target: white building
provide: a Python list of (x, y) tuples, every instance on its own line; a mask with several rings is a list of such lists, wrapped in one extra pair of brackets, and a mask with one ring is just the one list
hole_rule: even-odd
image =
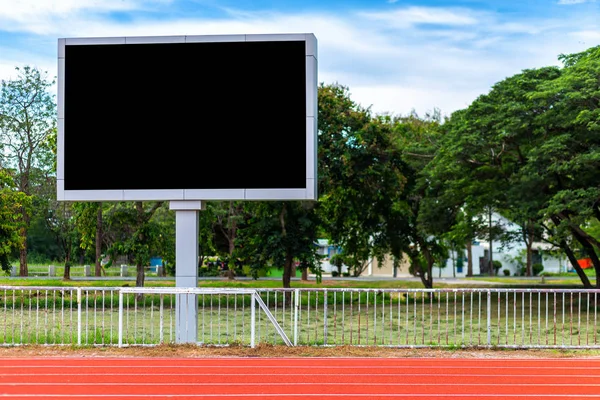
[[(498, 276), (503, 276), (508, 275), (513, 276), (519, 274), (521, 266), (517, 260), (521, 259), (521, 265), (525, 265), (526, 259), (526, 244), (522, 241), (517, 241), (510, 243), (502, 243), (494, 241), (492, 243), (493, 260), (502, 262), (502, 266), (498, 272)], [(532, 257), (532, 264), (541, 263), (543, 266), (543, 271), (553, 273), (565, 272), (573, 269), (566, 256), (555, 256), (550, 253), (552, 247), (549, 243), (543, 242), (534, 242), (532, 248), (533, 252)], [(490, 245), (489, 240), (483, 239), (478, 239), (473, 242), (472, 249), (473, 275), (488, 274), (487, 266), (490, 255)], [(448, 259), (444, 268), (433, 267), (433, 277), (450, 277), (454, 276), (459, 277), (465, 277), (467, 272), (466, 250), (462, 251), (464, 260), (461, 267), (455, 262), (456, 273), (453, 272), (453, 265), (452, 256)], [(516, 232), (520, 229), (520, 227), (496, 213), (492, 218), (503, 225), (506, 230)], [(457, 260), (461, 254), (451, 254)]]
[[(518, 275), (521, 268), (517, 260), (521, 259), (521, 265), (525, 265), (526, 259), (526, 247), (524, 242), (516, 241), (508, 244), (492, 241), (493, 260), (501, 262), (502, 266), (498, 272), (499, 276)], [(553, 248), (550, 244), (543, 242), (534, 242), (532, 264), (539, 263), (543, 264), (543, 271), (553, 273), (565, 272), (573, 269), (566, 256), (554, 256), (548, 251)], [(466, 249), (458, 253), (451, 254), (443, 269), (434, 265), (432, 273), (434, 278), (439, 277), (465, 277), (467, 273), (467, 253)], [(362, 276), (403, 277), (410, 276), (408, 269), (408, 262), (404, 260), (394, 274), (392, 259), (388, 256), (381, 265), (377, 260), (371, 260)], [(473, 275), (487, 275), (487, 267), (490, 254), (490, 248), (489, 241), (482, 239), (473, 241), (472, 250)], [(326, 239), (319, 239), (318, 244), (320, 254), (324, 256), (321, 269), (324, 274), (328, 274), (338, 269), (329, 263), (332, 256), (341, 252), (341, 247), (329, 244)], [(503, 225), (506, 230), (516, 232), (520, 227), (496, 213), (492, 218)], [(347, 266), (342, 266), (342, 272), (347, 272)]]

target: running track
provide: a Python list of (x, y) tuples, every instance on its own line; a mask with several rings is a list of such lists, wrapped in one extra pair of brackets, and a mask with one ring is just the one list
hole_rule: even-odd
[(0, 358), (0, 397), (16, 400), (29, 399), (85, 399), (90, 400), (195, 399), (233, 400), (237, 399), (296, 400), (322, 399), (326, 400), (429, 399), (467, 400), (490, 399), (600, 399), (600, 359), (445, 359), (423, 358), (208, 358), (204, 359), (184, 358)]

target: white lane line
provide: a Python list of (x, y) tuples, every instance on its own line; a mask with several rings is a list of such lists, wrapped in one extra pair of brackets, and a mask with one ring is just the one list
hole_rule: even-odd
[[(565, 394), (547, 394), (543, 395), (535, 394), (527, 395), (529, 394), (440, 394), (431, 393), (425, 394), (373, 394), (340, 394), (306, 393), (300, 394), (282, 393), (280, 394), (246, 394), (242, 395), (238, 394), (177, 394), (167, 395), (145, 394), (144, 395), (136, 394), (111, 395), (69, 394), (69, 398), (77, 397), (90, 398), (107, 398), (114, 397), (123, 398), (127, 397), (140, 398), (150, 398), (154, 397), (163, 398), (191, 397), (204, 398), (220, 398), (233, 397), (237, 398), (254, 397), (262, 398), (267, 397), (271, 398), (282, 397), (304, 397), (304, 396), (321, 398), (334, 397), (366, 397), (371, 399), (375, 399), (385, 397), (408, 399), (418, 397), (433, 398), (438, 397), (442, 398), (455, 397), (475, 397), (480, 399), (491, 398), (509, 398), (513, 397), (524, 398), (534, 398), (538, 399), (549, 398), (600, 398), (600, 394), (587, 395)], [(9, 396), (14, 397), (32, 397), (55, 398), (64, 398), (65, 394), (20, 394)], [(0, 395), (0, 397), (8, 397), (8, 395)]]
[[(0, 365), (0, 369), (5, 368), (93, 368), (119, 369), (124, 368), (136, 368), (159, 369), (166, 368), (181, 369), (190, 368), (205, 369), (209, 368), (228, 369), (238, 368), (249, 369), (263, 368), (263, 369), (287, 367), (288, 368), (294, 368), (309, 367), (305, 365), (292, 366), (294, 365), (273, 366), (255, 365), (187, 365), (145, 365), (141, 364), (129, 365), (95, 365), (91, 364), (77, 365), (66, 365), (62, 363), (58, 363), (55, 365)], [(486, 366), (482, 365), (460, 366), (449, 364), (448, 365), (426, 366), (403, 365), (385, 366), (325, 366), (311, 365), (310, 368), (320, 369), (345, 370), (355, 370), (360, 369), (377, 370), (382, 369), (386, 370), (393, 369), (421, 369), (425, 368), (430, 369), (495, 369), (505, 369), (509, 370), (520, 369), (561, 369), (565, 367), (561, 365), (553, 366), (542, 365), (536, 366)], [(579, 367), (567, 367), (571, 370), (600, 370), (600, 366), (594, 367), (581, 366)]]
[[(384, 373), (375, 375), (378, 377), (404, 377), (419, 376), (442, 377), (517, 377), (521, 378), (539, 377), (541, 378), (546, 377), (550, 378), (554, 377), (575, 378), (600, 378), (600, 375), (548, 374), (470, 374), (447, 373), (441, 374), (419, 373)], [(165, 373), (146, 373), (142, 372), (136, 373), (105, 373), (101, 372), (95, 373), (74, 373), (69, 374), (69, 376), (88, 376), (92, 377), (103, 376), (135, 377), (150, 376), (225, 376), (229, 377), (244, 376), (257, 376), (264, 377), (265, 373)], [(65, 376), (65, 373), (0, 373), (0, 377), (23, 376)], [(330, 377), (349, 376), (347, 377), (358, 376), (365, 377), (365, 374), (358, 373), (356, 374), (344, 374), (344, 375), (329, 373), (302, 373), (302, 377)], [(289, 376), (298, 376), (298, 373), (270, 373), (268, 377)]]
[[(46, 383), (36, 382), (31, 382), (13, 383), (9, 382), (7, 383), (0, 383), (0, 387), (35, 386), (71, 386), (69, 387), (83, 386), (87, 387), (92, 386), (124, 386), (141, 387), (145, 386), (152, 387), (190, 386), (199, 387), (241, 386), (245, 387), (252, 386), (282, 386), (286, 385), (299, 386), (315, 386), (315, 382), (273, 383), (240, 383), (236, 382), (228, 383), (205, 383), (201, 382), (195, 383), (165, 383), (147, 382), (136, 383), (104, 382), (100, 383), (96, 382), (85, 383), (75, 382), (50, 382)], [(409, 386), (424, 386), (428, 387), (443, 386), (459, 386), (463, 387), (468, 386), (477, 387), (481, 386), (486, 387), (506, 387), (507, 383), (435, 383), (431, 382), (421, 383), (406, 382), (394, 383), (348, 383), (328, 382), (319, 384), (319, 386), (370, 386), (374, 387), (389, 386), (396, 386), (400, 387)], [(578, 383), (516, 383), (509, 386), (514, 387), (573, 387), (577, 388), (588, 387), (600, 387), (600, 383), (594, 384), (588, 383), (584, 384)]]

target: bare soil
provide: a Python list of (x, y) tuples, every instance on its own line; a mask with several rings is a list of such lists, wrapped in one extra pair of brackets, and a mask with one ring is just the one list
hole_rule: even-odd
[(600, 358), (600, 350), (523, 349), (432, 349), (424, 348), (414, 349), (406, 348), (402, 349), (390, 348), (345, 346), (331, 347), (312, 347), (308, 346), (294, 347), (263, 345), (253, 348), (237, 346), (225, 347), (186, 345), (161, 345), (154, 347), (128, 347), (122, 348), (108, 347), (32, 346), (0, 347), (0, 358), (43, 357), (111, 357), (204, 358), (235, 357), (364, 357), (395, 358), (521, 358), (525, 359), (538, 358)]

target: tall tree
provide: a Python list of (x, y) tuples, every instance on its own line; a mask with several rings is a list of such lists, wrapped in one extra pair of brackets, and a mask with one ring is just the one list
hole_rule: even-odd
[(102, 276), (102, 267), (101, 263), (103, 244), (103, 202), (75, 202), (72, 207), (78, 231), (80, 232), (80, 247), (85, 250), (89, 249), (93, 247), (95, 255), (95, 276)]
[(531, 152), (531, 157), (539, 163), (538, 174), (552, 183), (546, 190), (549, 197), (540, 214), (553, 221), (560, 231), (567, 233), (575, 239), (586, 252), (594, 266), (596, 278), (596, 287), (600, 287), (600, 242), (587, 231), (591, 218), (600, 218), (600, 188), (598, 184), (597, 173), (600, 168), (600, 45), (579, 53), (559, 56), (564, 65), (559, 78), (544, 83), (532, 97), (535, 101), (543, 101), (551, 106), (541, 118), (549, 137)]
[(223, 201), (219, 202), (211, 203), (211, 208), (212, 214), (215, 218), (213, 228), (216, 245), (216, 249), (227, 265), (227, 276), (229, 280), (233, 280), (235, 276), (235, 266), (237, 262), (237, 258), (235, 254), (239, 228), (244, 222), (244, 210), (243, 203), (239, 201)]
[(447, 250), (440, 238), (431, 234), (431, 227), (424, 223), (423, 214), (427, 212), (426, 199), (437, 195), (427, 178), (423, 173), (424, 168), (430, 163), (439, 146), (441, 116), (437, 109), (433, 114), (420, 117), (415, 112), (407, 116), (395, 117), (392, 122), (395, 146), (399, 149), (406, 167), (405, 172), (407, 183), (403, 190), (397, 192), (397, 208), (403, 211), (404, 219), (398, 219), (404, 223), (395, 227), (390, 237), (397, 236), (392, 249), (394, 257), (400, 257), (403, 253), (409, 257), (411, 272), (420, 277), (421, 281), (426, 288), (433, 288), (432, 268), (436, 263), (441, 265), (447, 258)]
[(31, 208), (31, 197), (21, 192), (15, 190), (15, 184), (8, 171), (0, 169), (0, 267), (2, 271), (9, 272), (11, 268), (11, 258), (16, 250), (18, 252), (24, 243), (24, 239), (20, 232), (22, 222), (19, 217), (22, 208)]
[(255, 277), (260, 269), (270, 265), (283, 269), (282, 283), (284, 288), (290, 288), (294, 262), (301, 268), (309, 269), (315, 272), (320, 281), (320, 266), (316, 243), (319, 224), (314, 202), (290, 201), (265, 201), (246, 203), (246, 210), (249, 217), (247, 225), (240, 233), (240, 255), (251, 268)]
[(361, 107), (350, 99), (348, 88), (340, 85), (321, 85), (319, 89), (319, 190), (321, 194), (319, 201), (319, 212), (324, 222), (324, 229), (335, 244), (342, 247), (344, 260), (353, 271), (354, 276), (359, 276), (367, 267), (372, 258), (382, 258), (390, 249), (390, 233), (395, 232), (388, 228), (394, 223), (394, 219), (403, 217), (395, 208), (395, 201), (397, 193), (403, 190), (406, 180), (403, 172), (406, 166), (401, 159), (399, 150), (392, 142), (391, 127), (386, 118), (371, 115), (370, 111)]
[(136, 286), (144, 287), (145, 275), (144, 267), (149, 265), (152, 254), (158, 247), (157, 241), (160, 237), (160, 227), (151, 219), (164, 202), (135, 202), (113, 203), (111, 209), (107, 211), (107, 217), (105, 234), (110, 241), (110, 245), (107, 251), (113, 261), (119, 255), (128, 255), (136, 267)]
[[(448, 166), (452, 173), (437, 171), (437, 181), (452, 188), (460, 187), (471, 207), (478, 210), (489, 207), (521, 224), (531, 243), (537, 225), (548, 227), (554, 238), (570, 259), (576, 242), (590, 254), (598, 275), (600, 272), (600, 260), (595, 256), (599, 244), (585, 231), (585, 223), (596, 213), (600, 213), (598, 208), (599, 192), (596, 175), (599, 166), (598, 99), (600, 68), (600, 49), (594, 48), (582, 53), (562, 57), (565, 66), (525, 70), (494, 85), (489, 93), (481, 96), (466, 109), (455, 113), (451, 117), (443, 151), (437, 153), (434, 165)], [(575, 267), (585, 287), (589, 287), (589, 282), (576, 262)]]
[[(15, 178), (18, 190), (29, 196), (33, 194), (32, 188), (40, 176), (45, 176), (46, 172), (52, 169), (50, 150), (46, 145), (48, 136), (56, 131), (56, 107), (53, 96), (47, 90), (55, 83), (46, 79), (46, 73), (29, 66), (21, 68), (16, 68), (18, 78), (2, 82), (0, 94), (0, 142), (2, 146), (2, 166), (16, 170)], [(26, 239), (31, 216), (27, 207), (21, 207), (20, 216), (22, 222), (20, 232), (23, 239), (23, 245), (20, 250), (20, 276), (28, 276)]]
[(69, 202), (59, 202), (55, 200), (49, 203), (47, 214), (45, 219), (49, 229), (54, 236), (57, 244), (61, 251), (62, 259), (64, 263), (64, 267), (63, 280), (70, 280), (71, 267), (73, 263), (73, 250), (77, 248), (79, 237), (76, 227), (76, 219), (73, 213), (73, 203)]

